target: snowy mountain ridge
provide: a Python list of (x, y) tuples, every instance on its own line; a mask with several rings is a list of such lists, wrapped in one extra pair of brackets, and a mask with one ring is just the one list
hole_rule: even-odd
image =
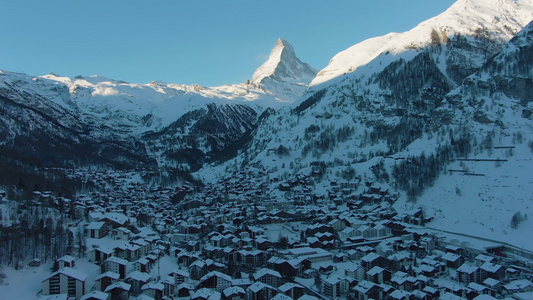
[[(412, 56), (411, 50), (421, 49), (433, 44), (445, 44), (452, 38), (456, 36), (476, 36), (482, 34), (489, 34), (491, 39), (505, 42), (511, 38), (528, 23), (533, 19), (533, 0), (459, 0), (443, 13), (420, 24), (407, 32), (399, 33), (390, 33), (386, 35), (369, 39), (355, 45), (335, 55), (330, 61), (327, 67), (320, 71), (310, 85), (319, 88), (321, 84), (331, 84), (333, 79), (363, 67), (379, 57), (385, 55), (383, 67), (387, 65), (391, 60)], [(373, 63), (373, 69), (363, 68), (367, 72), (380, 72), (380, 67)]]

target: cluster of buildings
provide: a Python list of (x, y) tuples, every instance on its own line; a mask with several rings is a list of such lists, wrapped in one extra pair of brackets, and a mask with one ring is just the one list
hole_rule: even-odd
[[(197, 192), (189, 182), (175, 189), (152, 187), (124, 179), (119, 180), (105, 193), (94, 193), (70, 202), (71, 229), (81, 240), (74, 242), (70, 254), (57, 260), (52, 273), (42, 281), (42, 298), (63, 296), (75, 299), (286, 299), (463, 299), (495, 299), (505, 297), (528, 300), (533, 297), (532, 271), (529, 267), (530, 259), (510, 258), (504, 248), (496, 245), (490, 248), (468, 247), (421, 226), (427, 221), (421, 208), (399, 214), (391, 207), (397, 197), (369, 183), (351, 182), (340, 183), (332, 182), (325, 197), (313, 193), (312, 177), (303, 175), (282, 179), (270, 179), (268, 173), (237, 173)], [(88, 274), (75, 263), (82, 259), (98, 266), (98, 274)]]

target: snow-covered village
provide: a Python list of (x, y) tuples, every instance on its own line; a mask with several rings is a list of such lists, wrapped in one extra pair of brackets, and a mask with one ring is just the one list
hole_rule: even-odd
[[(328, 197), (319, 197), (314, 191), (314, 180), (317, 174), (300, 174), (292, 178), (280, 179), (260, 170), (251, 170), (232, 174), (198, 193), (190, 182), (173, 189), (145, 186), (140, 179), (140, 174), (148, 172), (126, 172), (70, 171), (69, 175), (101, 186), (106, 192), (81, 195), (76, 199), (67, 199), (45, 192), (36, 191), (33, 199), (24, 203), (2, 200), (2, 221), (17, 220), (29, 222), (46, 222), (45, 231), (65, 224), (68, 230), (63, 234), (53, 233), (53, 239), (41, 246), (27, 242), (47, 233), (28, 232), (2, 247), (3, 260), (17, 260), (15, 269), (4, 269), (0, 294), (7, 299), (301, 299), (331, 299), (335, 298), (368, 299), (490, 299), (506, 297), (528, 300), (533, 293), (533, 252), (488, 239), (438, 230), (423, 226), (427, 221), (422, 208), (398, 214), (392, 206), (399, 196), (359, 178), (352, 181), (329, 182)], [(63, 212), (60, 218), (55, 217), (59, 206)], [(278, 200), (268, 195), (283, 195)]]

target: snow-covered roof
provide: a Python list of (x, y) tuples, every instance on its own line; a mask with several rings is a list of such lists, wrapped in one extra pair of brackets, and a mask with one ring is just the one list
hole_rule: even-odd
[(490, 262), (486, 262), (481, 266), (481, 270), (482, 269), (488, 272), (495, 273), (500, 270), (504, 266), (496, 264)]
[(87, 294), (86, 294), (79, 299), (81, 300), (93, 299), (98, 300), (107, 300), (109, 296), (107, 293), (94, 290), (96, 291), (92, 291)]
[(135, 271), (128, 273), (127, 279), (130, 279), (145, 282), (149, 281), (151, 279), (150, 274), (143, 272), (138, 271)]
[(129, 291), (131, 287), (131, 285), (123, 282), (116, 282), (116, 283), (109, 285), (105, 290), (105, 292), (109, 292), (116, 288), (123, 289), (121, 290)]
[(226, 274), (222, 273), (218, 271), (212, 271), (205, 275), (200, 279), (201, 282), (206, 280), (211, 277), (215, 276), (217, 277), (231, 282), (232, 281), (232, 277)]
[(504, 286), (505, 289), (509, 291), (519, 291), (524, 289), (530, 286), (533, 286), (533, 283), (526, 279), (521, 279), (523, 280), (516, 280), (512, 281), (505, 285)]
[(95, 280), (98, 280), (106, 277), (117, 280), (121, 277), (120, 276), (118, 273), (112, 272), (106, 272), (97, 276)]
[(232, 295), (239, 294), (245, 294), (245, 290), (243, 288), (236, 286), (231, 286), (233, 287), (229, 287), (223, 290), (223, 295), (226, 297), (228, 297)]
[(141, 290), (146, 290), (151, 289), (160, 290), (160, 291), (164, 290), (164, 285), (161, 283), (157, 282), (149, 282), (145, 284), (141, 287)]
[(88, 224), (86, 228), (89, 230), (98, 230), (102, 228), (105, 224), (105, 222), (92, 222)]
[(479, 269), (478, 267), (469, 263), (463, 263), (457, 270), (458, 272), (462, 272), (467, 274), (471, 274), (475, 272)]
[(254, 273), (253, 276), (256, 279), (258, 279), (268, 274), (276, 277), (281, 278), (282, 277), (279, 272), (271, 269), (265, 268), (261, 268), (261, 269)]
[(284, 293), (294, 288), (304, 288), (299, 284), (289, 282), (280, 286), (278, 289)]
[(273, 287), (264, 283), (260, 282), (256, 282), (247, 288), (254, 293), (256, 293), (263, 289), (263, 288), (267, 288), (274, 289)]
[(276, 294), (272, 299), (273, 300), (293, 300), (293, 298), (284, 294), (280, 293)]
[(446, 252), (442, 257), (442, 259), (448, 261), (453, 262), (460, 258), (461, 256), (457, 254), (450, 252)]
[(220, 292), (206, 288), (202, 288), (198, 290), (197, 290), (192, 297), (193, 298), (201, 297), (206, 299), (213, 300), (220, 300), (222, 295)]
[(372, 276), (376, 275), (384, 271), (384, 269), (378, 266), (375, 266), (367, 272), (367, 275)]
[(105, 263), (111, 262), (112, 263), (116, 263), (122, 265), (127, 265), (128, 263), (128, 261), (124, 259), (117, 257), (113, 256), (109, 256), (104, 262)]
[(65, 267), (55, 272), (48, 276), (45, 280), (47, 280), (52, 277), (58, 274), (62, 274), (80, 281), (84, 281), (86, 280), (88, 276), (86, 273), (73, 269), (69, 267)]

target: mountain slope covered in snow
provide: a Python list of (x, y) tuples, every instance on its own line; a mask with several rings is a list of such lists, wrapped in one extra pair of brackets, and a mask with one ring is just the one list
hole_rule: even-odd
[[(311, 86), (331, 83), (333, 79), (361, 68), (366, 72), (377, 72), (391, 61), (412, 56), (414, 51), (438, 44), (445, 46), (452, 40), (469, 40), (473, 37), (477, 37), (476, 46), (477, 53), (472, 52), (467, 56), (458, 55), (449, 59), (458, 61), (463, 60), (470, 66), (465, 72), (470, 72), (481, 65), (486, 57), (494, 54), (494, 43), (502, 43), (510, 39), (523, 27), (531, 21), (532, 16), (533, 2), (529, 0), (514, 1), (510, 0), (459, 0), (443, 13), (420, 24), (416, 27), (406, 32), (400, 33), (390, 33), (384, 36), (372, 38), (357, 44), (339, 53), (333, 57), (327, 67), (320, 71), (315, 79), (311, 82)], [(373, 61), (380, 61), (379, 65), (371, 64), (370, 70), (363, 68)]]
[[(512, 38), (533, 19), (532, 1), (488, 0), (473, 1), (461, 0), (440, 16), (423, 23), (397, 40), (396, 33), (388, 36), (393, 42), (384, 48), (369, 49), (368, 40), (349, 49), (367, 49), (365, 61), (354, 51), (352, 56), (342, 53), (332, 60), (345, 59), (337, 65), (356, 68), (352, 70), (337, 70), (327, 79), (320, 74), (314, 80), (329, 80), (314, 86), (308, 97), (274, 114), (260, 124), (249, 147), (233, 161), (221, 167), (213, 166), (197, 173), (207, 179), (231, 169), (238, 169), (245, 165), (266, 170), (272, 177), (286, 178), (300, 173), (314, 175), (317, 190), (323, 197), (332, 197), (329, 182), (359, 180), (379, 185), (401, 195), (395, 206), (400, 212), (423, 206), (439, 228), (481, 235), (532, 249), (533, 245), (519, 242), (524, 231), (532, 228), (526, 221), (519, 230), (511, 228), (511, 216), (518, 208), (523, 214), (530, 215), (531, 190), (525, 184), (533, 181), (521, 171), (521, 166), (530, 164), (532, 133), (531, 105), (528, 98), (532, 84), (531, 63), (529, 59), (529, 26)], [(459, 216), (451, 211), (454, 201), (467, 205), (464, 211), (483, 212), (479, 220), (466, 215)], [(464, 160), (472, 157), (490, 161), (490, 166)], [(505, 198), (502, 185), (514, 190), (512, 198)], [(356, 193), (365, 194), (367, 188), (363, 184)], [(489, 224), (499, 224), (504, 228), (498, 231)], [(280, 192), (279, 197), (290, 198), (290, 193)], [(461, 193), (468, 194), (468, 202), (464, 202)], [(450, 175), (448, 169), (459, 170)]]

